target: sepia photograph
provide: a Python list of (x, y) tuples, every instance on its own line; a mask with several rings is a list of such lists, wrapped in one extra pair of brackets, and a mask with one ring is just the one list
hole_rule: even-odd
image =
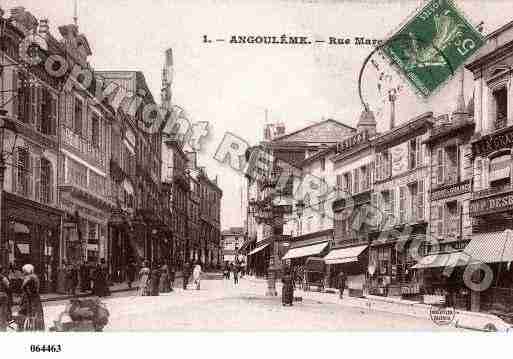
[[(429, 333), (437, 337), (513, 333), (513, 2), (506, 0), (191, 0), (51, 0), (4, 0), (0, 2), (0, 326), (0, 346), (11, 340), (22, 341), (25, 354), (67, 352), (62, 333), (88, 340), (113, 334), (130, 357), (130, 342), (155, 335), (162, 344), (185, 333), (192, 335), (185, 344), (194, 353), (203, 333), (336, 333), (341, 338), (344, 333), (386, 334)], [(221, 341), (238, 352), (238, 339)]]

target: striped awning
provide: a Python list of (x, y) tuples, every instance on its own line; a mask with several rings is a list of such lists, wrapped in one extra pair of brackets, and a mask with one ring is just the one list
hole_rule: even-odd
[(418, 263), (411, 268), (417, 269), (421, 269), (443, 267), (450, 267), (463, 266), (467, 265), (470, 261), (470, 257), (466, 253), (460, 252), (456, 252), (452, 253), (443, 253), (426, 256), (420, 259)]
[(340, 248), (331, 250), (324, 258), (326, 264), (338, 264), (356, 262), (358, 261), (358, 257), (369, 245), (361, 245), (353, 247), (345, 248)]
[(492, 263), (513, 261), (513, 230), (505, 230), (507, 231), (482, 233), (473, 235), (472, 239), (463, 251), (471, 258), (473, 262)]
[(305, 246), (294, 248), (289, 249), (287, 253), (284, 255), (282, 259), (286, 259), (299, 258), (309, 256), (317, 255), (321, 253), (326, 247), (329, 243), (326, 241), (324, 242), (318, 243), (306, 246)]
[(270, 243), (268, 243), (264, 245), (256, 248), (254, 249), (250, 252), (249, 252), (248, 256), (251, 255), (255, 254), (260, 251), (266, 248), (269, 244)]

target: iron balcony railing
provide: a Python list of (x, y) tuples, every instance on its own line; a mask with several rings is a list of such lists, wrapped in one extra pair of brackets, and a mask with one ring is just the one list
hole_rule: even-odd
[(90, 142), (86, 140), (81, 136), (68, 127), (62, 126), (61, 131), (62, 142), (67, 145), (79, 152), (81, 154), (85, 156), (88, 161), (93, 161), (103, 167), (105, 166), (105, 152)]
[(472, 197), (472, 199), (477, 199), (493, 195), (507, 193), (513, 191), (513, 184), (507, 184), (500, 186), (496, 186), (481, 190), (473, 192)]

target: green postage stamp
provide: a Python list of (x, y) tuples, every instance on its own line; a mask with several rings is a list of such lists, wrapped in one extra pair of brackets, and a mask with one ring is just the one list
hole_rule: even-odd
[(422, 95), (426, 97), (430, 95), (454, 73), (458, 67), (462, 64), (484, 44), (484, 38), (465, 18), (456, 8), (451, 0), (434, 0), (430, 2), (395, 34), (388, 39), (383, 46), (383, 50), (404, 73), (408, 79)]

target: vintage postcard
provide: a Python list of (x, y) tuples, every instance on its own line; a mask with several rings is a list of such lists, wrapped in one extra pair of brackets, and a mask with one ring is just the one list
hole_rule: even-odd
[[(508, 1), (438, 0), (196, 0), (109, 0), (4, 0), (0, 5), (0, 326), (3, 338), (17, 338), (19, 332), (42, 332), (49, 338), (63, 332), (342, 331), (413, 331), (460, 333), (513, 332), (513, 8)], [(55, 340), (30, 342), (26, 350), (33, 353), (60, 353), (64, 347)]]

